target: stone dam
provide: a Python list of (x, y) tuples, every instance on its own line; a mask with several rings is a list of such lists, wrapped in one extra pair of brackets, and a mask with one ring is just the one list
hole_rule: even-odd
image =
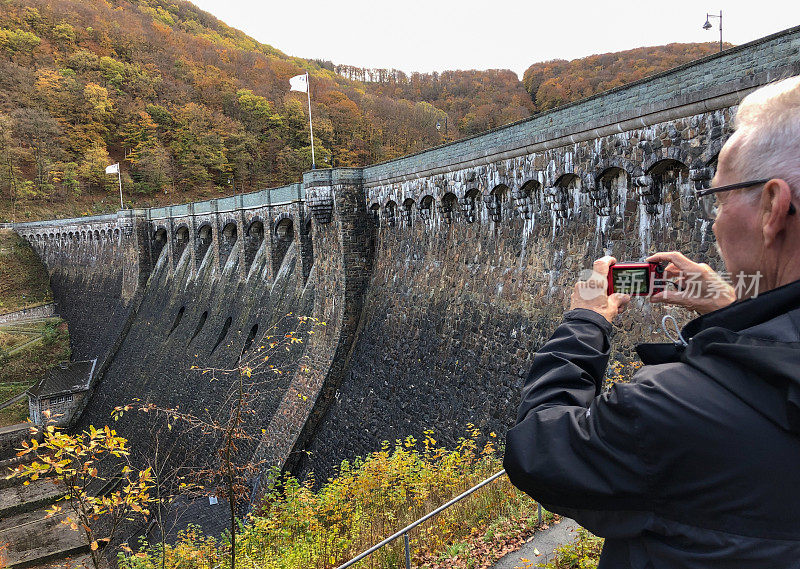
[[(230, 368), (254, 349), (268, 330), (281, 329), (288, 313), (315, 317), (327, 323), (297, 349), (306, 364), (269, 378), (268, 396), (260, 397), (253, 425), (262, 435), (255, 453), (272, 464), (302, 476), (312, 471), (323, 481), (341, 461), (378, 449), (382, 443), (433, 429), (439, 441), (449, 445), (465, 434), (467, 423), (501, 436), (513, 422), (524, 374), (534, 353), (559, 322), (578, 272), (609, 251), (621, 260), (639, 260), (656, 251), (676, 249), (720, 269), (709, 221), (702, 218), (692, 191), (709, 183), (739, 100), (753, 89), (775, 79), (800, 74), (800, 28), (793, 28), (658, 75), (458, 142), (369, 167), (306, 171), (301, 183), (232, 197), (146, 210), (124, 210), (112, 215), (15, 224), (14, 229), (33, 245), (48, 269), (61, 315), (69, 322), (75, 360), (99, 359), (87, 402), (76, 419), (78, 426), (108, 424), (113, 408), (136, 399), (212, 414), (229, 388), (229, 377), (211, 383), (191, 368)], [(662, 340), (659, 323), (664, 310), (636, 300), (616, 334), (614, 358), (623, 364), (633, 361), (635, 341)], [(146, 416), (128, 414), (116, 428), (134, 441), (147, 429)]]

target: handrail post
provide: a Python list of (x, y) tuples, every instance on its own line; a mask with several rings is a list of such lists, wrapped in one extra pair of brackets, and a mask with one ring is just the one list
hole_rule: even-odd
[(408, 533), (404, 533), (405, 554), (406, 568), (407, 569), (411, 569), (410, 554), (410, 550)]

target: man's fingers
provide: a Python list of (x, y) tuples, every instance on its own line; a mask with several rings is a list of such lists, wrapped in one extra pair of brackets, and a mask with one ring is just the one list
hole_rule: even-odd
[(612, 256), (605, 256), (601, 258), (594, 261), (593, 266), (593, 270), (598, 273), (604, 277), (607, 277), (609, 270), (610, 266), (616, 263), (616, 258)]
[(609, 304), (616, 307), (618, 312), (623, 312), (631, 300), (631, 295), (619, 293), (615, 293), (609, 296)]
[(657, 262), (662, 263), (667, 262), (671, 263), (680, 271), (685, 271), (697, 269), (698, 265), (680, 252), (676, 251), (669, 252), (659, 252), (645, 259), (649, 262)]
[(686, 307), (694, 303), (686, 296), (685, 292), (681, 291), (664, 290), (649, 297), (651, 303), (662, 303)]

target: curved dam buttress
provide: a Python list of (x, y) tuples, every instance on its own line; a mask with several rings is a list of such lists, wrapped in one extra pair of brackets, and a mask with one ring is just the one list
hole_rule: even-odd
[[(381, 443), (434, 429), (441, 444), (453, 445), (471, 423), (500, 437), (514, 421), (522, 379), (535, 352), (560, 320), (578, 273), (602, 254), (613, 253), (619, 260), (641, 260), (657, 250), (678, 249), (721, 270), (709, 219), (704, 219), (692, 192), (709, 184), (740, 99), (757, 87), (780, 77), (800, 74), (800, 28), (793, 28), (623, 87), (457, 142), (373, 166), (305, 172), (302, 183), (228, 198), (93, 218), (20, 224), (14, 228), (32, 243), (50, 270), (55, 294), (74, 334), (76, 353), (104, 361), (81, 424), (106, 422), (113, 407), (138, 397), (194, 410), (213, 409), (226, 385), (210, 385), (190, 371), (189, 367), (230, 367), (239, 359), (257, 324), (259, 335), (288, 312), (313, 316), (328, 324), (300, 348), (305, 365), (276, 382), (252, 427), (264, 430), (255, 452), (265, 462), (325, 480), (341, 461), (378, 449)], [(662, 309), (637, 300), (616, 332), (613, 360), (630, 371), (636, 341), (659, 340)], [(145, 420), (130, 418), (124, 429), (134, 434), (146, 428)]]

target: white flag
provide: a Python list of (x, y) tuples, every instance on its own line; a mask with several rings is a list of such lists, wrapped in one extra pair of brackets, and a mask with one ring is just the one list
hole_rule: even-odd
[(306, 74), (302, 74), (290, 78), (290, 90), (304, 92), (308, 92), (308, 80)]
[(119, 174), (119, 163), (116, 163), (116, 164), (109, 166), (106, 167), (105, 172), (107, 174)]

